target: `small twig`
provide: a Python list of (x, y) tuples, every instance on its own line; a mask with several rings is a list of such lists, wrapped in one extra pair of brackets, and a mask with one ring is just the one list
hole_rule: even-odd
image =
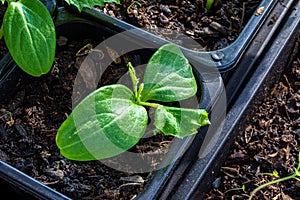
[(245, 9), (245, 4), (247, 3), (243, 2), (242, 15), (240, 23), (240, 30), (239, 31), (243, 30), (242, 29), (242, 26), (244, 21)]
[(118, 187), (118, 189), (122, 189), (120, 188), (133, 185), (142, 185), (142, 183), (125, 183), (127, 184), (122, 184), (122, 185)]
[(286, 75), (283, 75), (283, 77), (284, 77), (286, 82), (287, 82), (288, 85), (290, 90), (293, 91), (293, 89)]

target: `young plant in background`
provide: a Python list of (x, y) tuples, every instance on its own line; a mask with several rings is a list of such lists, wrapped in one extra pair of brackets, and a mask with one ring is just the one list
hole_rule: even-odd
[[(21, 69), (30, 75), (35, 76), (40, 76), (49, 72), (52, 66), (54, 59), (56, 47), (56, 38), (55, 27), (51, 15), (43, 3), (38, 0), (0, 0), (1, 4), (7, 3), (7, 8), (3, 19), (3, 23), (0, 30), (0, 40), (4, 35), (4, 40), (13, 59)], [(66, 0), (66, 2), (75, 6), (81, 11), (83, 7), (87, 7), (91, 8), (95, 5), (103, 6), (106, 1), (104, 0), (92, 0), (88, 1), (84, 0)], [(118, 0), (108, 0), (108, 2), (118, 2)]]
[(117, 84), (101, 87), (90, 94), (86, 97), (77, 105), (69, 116), (60, 127), (56, 136), (56, 142), (62, 155), (71, 160), (86, 161), (103, 159), (112, 157), (122, 153), (134, 146), (141, 138), (145, 132), (148, 122), (148, 115), (146, 107), (150, 107), (155, 109), (154, 122), (155, 127), (154, 134), (159, 132), (166, 135), (170, 135), (181, 138), (197, 133), (198, 128), (209, 124), (208, 113), (202, 109), (193, 109), (165, 106), (161, 102), (174, 102), (186, 99), (196, 95), (197, 87), (196, 81), (192, 72), (192, 68), (178, 46), (174, 44), (166, 44), (157, 50), (150, 59), (148, 63), (144, 74), (143, 83), (139, 83), (132, 65), (128, 63), (129, 71), (133, 86), (133, 91), (121, 84)]
[[(294, 169), (294, 173), (292, 175), (280, 178), (274, 180), (261, 185), (256, 188), (252, 191), (250, 195), (249, 200), (252, 200), (255, 194), (260, 190), (270, 185), (284, 181), (285, 181), (289, 180), (294, 179), (300, 182), (300, 153), (299, 151), (298, 160), (298, 164), (297, 168)], [(278, 177), (279, 177), (277, 172), (273, 171), (275, 172), (269, 174), (277, 178)]]

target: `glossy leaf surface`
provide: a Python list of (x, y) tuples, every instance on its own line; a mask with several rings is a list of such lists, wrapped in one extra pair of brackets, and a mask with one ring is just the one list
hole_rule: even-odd
[(159, 48), (151, 58), (147, 65), (144, 77), (144, 88), (141, 94), (141, 100), (143, 101), (154, 100), (164, 102), (170, 102), (177, 101), (189, 98), (195, 94), (197, 90), (197, 86), (196, 81), (192, 72), (192, 68), (189, 63), (189, 62), (180, 49), (177, 45), (173, 44), (167, 44)]
[(155, 112), (154, 123), (157, 129), (155, 132), (160, 131), (166, 135), (171, 135), (180, 138), (195, 134), (197, 133), (197, 129), (203, 126), (210, 124), (208, 117), (208, 113), (202, 109), (189, 109), (173, 107), (159, 106)]
[(132, 100), (133, 94), (125, 85), (115, 85), (105, 86), (100, 88), (89, 95), (79, 104), (75, 108), (59, 129), (56, 137), (56, 141), (62, 155), (69, 159), (82, 161), (108, 158), (119, 154), (129, 149), (137, 143), (144, 133), (148, 122), (148, 117), (146, 109), (142, 106), (134, 104)]
[(9, 3), (4, 16), (3, 29), (4, 38), (7, 46), (14, 60), (18, 65), (22, 69), (27, 73), (33, 76), (39, 76), (48, 72), (52, 66), (55, 54), (56, 42), (55, 28), (50, 14), (46, 7), (38, 0), (22, 0)]

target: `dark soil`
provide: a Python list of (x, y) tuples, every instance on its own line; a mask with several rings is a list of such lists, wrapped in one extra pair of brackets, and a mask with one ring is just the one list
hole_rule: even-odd
[[(230, 154), (222, 167), (218, 177), (212, 185), (213, 189), (206, 195), (206, 200), (247, 199), (252, 191), (258, 186), (269, 181), (277, 179), (268, 173), (278, 172), (279, 177), (284, 177), (293, 174), (298, 165), (298, 155), (300, 151), (300, 68), (300, 48), (291, 66), (287, 68), (280, 80), (273, 88), (270, 93), (259, 107), (254, 117), (248, 120), (248, 124), (246, 124), (245, 128), (236, 139)], [(254, 200), (300, 200), (300, 182), (293, 179), (269, 186), (256, 193)], [(245, 192), (240, 188), (245, 185)]]
[[(69, 41), (66, 45), (58, 47), (55, 63), (50, 73), (39, 78), (30, 77), (27, 83), (15, 88), (16, 94), (11, 101), (4, 105), (0, 105), (0, 159), (43, 183), (73, 199), (130, 199), (140, 193), (151, 177), (153, 173), (131, 173), (118, 171), (106, 166), (99, 161), (83, 162), (77, 162), (66, 159), (60, 154), (55, 142), (55, 136), (58, 128), (70, 113), (72, 105), (71, 98), (74, 80), (78, 69), (85, 55), (76, 55), (81, 48), (91, 44), (86, 41)], [(163, 154), (167, 152), (167, 148), (170, 141), (171, 137), (164, 137), (158, 134), (158, 136), (142, 139), (131, 151), (144, 153), (147, 152), (156, 152), (158, 149)], [(134, 63), (135, 55), (125, 55), (120, 58), (122, 62), (118, 63), (114, 62), (102, 77), (103, 78), (99, 85), (109, 84), (113, 83), (122, 75), (127, 72), (126, 61), (128, 59)], [(159, 161), (158, 159), (154, 164), (157, 165)]]
[(234, 42), (250, 18), (261, 1), (262, 0), (215, 0), (215, 4), (210, 11), (205, 8), (206, 0), (144, 0), (138, 1), (140, 5), (133, 0), (121, 0), (121, 4), (107, 3), (104, 8), (96, 8), (109, 15), (115, 17), (138, 27), (143, 27), (153, 31), (163, 37), (167, 37), (167, 34), (163, 34), (161, 30), (157, 31), (157, 27), (174, 30), (183, 33), (199, 42), (203, 48), (203, 50), (213, 50), (223, 48)]
[[(57, 129), (71, 111), (71, 100), (73, 81), (83, 57), (74, 55), (86, 44), (81, 41), (70, 41), (67, 45), (60, 47), (51, 73), (38, 78), (31, 78), (26, 85), (15, 88), (17, 93), (8, 104), (0, 106), (0, 160), (4, 161), (54, 189), (74, 199), (131, 199), (142, 191), (153, 173), (127, 173), (113, 170), (98, 161), (88, 162), (77, 162), (68, 160), (61, 156), (55, 142), (55, 137)], [(213, 199), (247, 199), (251, 191), (257, 186), (275, 178), (263, 173), (271, 173), (275, 170), (283, 177), (291, 174), (298, 163), (297, 158), (299, 151), (300, 136), (299, 119), (300, 95), (300, 52), (297, 57), (281, 79), (279, 83), (274, 86), (270, 95), (259, 108), (255, 116), (249, 122), (236, 140), (230, 154), (213, 186), (214, 187), (206, 196), (206, 200)], [(218, 11), (236, 13), (227, 18), (229, 21), (227, 25), (223, 13), (220, 21), (210, 15), (218, 10), (206, 11), (189, 21), (190, 25), (179, 26), (184, 32), (188, 33), (202, 42), (211, 41), (207, 43), (202, 43), (206, 50), (221, 48), (235, 40), (246, 21), (259, 2), (247, 1), (223, 1), (225, 8)], [(292, 199), (296, 200), (300, 199), (300, 183), (294, 180), (290, 180), (268, 187), (257, 193), (255, 199)], [(148, 140), (132, 149), (132, 151), (153, 151), (164, 146), (156, 145), (168, 143), (170, 139), (157, 137), (157, 141), (152, 142)], [(109, 84), (126, 72), (125, 61), (120, 64), (111, 66), (109, 73), (101, 84)], [(157, 15), (152, 18), (158, 22), (161, 13), (168, 15), (162, 9), (158, 1), (150, 10)], [(227, 34), (220, 33), (209, 25), (214, 21), (226, 27)], [(180, 1), (180, 5), (173, 8), (169, 6), (172, 14), (184, 9), (183, 5), (191, 3), (187, 1)], [(195, 23), (205, 24), (193, 32), (189, 32), (196, 17), (204, 21)], [(219, 36), (207, 35), (202, 35), (197, 30), (205, 31), (205, 29), (216, 32)], [(169, 22), (169, 26), (177, 27), (182, 21), (176, 19), (174, 23)], [(106, 8), (115, 7), (126, 12), (125, 8), (109, 4)], [(127, 20), (132, 20), (138, 22), (132, 14), (127, 14)], [(142, 13), (141, 9), (135, 4), (132, 8)], [(240, 9), (229, 9), (234, 5), (240, 5)], [(145, 19), (152, 19), (144, 10)], [(240, 189), (244, 184), (246, 188), (245, 192)], [(115, 11), (114, 16), (120, 18), (119, 14)], [(150, 23), (141, 25), (151, 27)], [(200, 13), (191, 11), (183, 13)], [(131, 54), (129, 59), (134, 59)], [(187, 16), (180, 20), (186, 20)], [(159, 26), (167, 26), (161, 23)], [(198, 9), (204, 10), (203, 6)], [(165, 139), (165, 143), (160, 142)]]

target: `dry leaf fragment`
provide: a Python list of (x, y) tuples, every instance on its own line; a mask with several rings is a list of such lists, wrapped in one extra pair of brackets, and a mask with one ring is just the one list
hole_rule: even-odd
[(132, 175), (134, 176), (124, 177), (120, 177), (120, 180), (123, 181), (131, 182), (140, 183), (144, 183), (145, 181), (141, 176), (137, 175)]
[(287, 200), (293, 200), (290, 196), (285, 194), (282, 192), (281, 193), (282, 199)]
[(258, 16), (262, 14), (264, 10), (264, 6), (260, 7), (256, 10), (255, 16)]

